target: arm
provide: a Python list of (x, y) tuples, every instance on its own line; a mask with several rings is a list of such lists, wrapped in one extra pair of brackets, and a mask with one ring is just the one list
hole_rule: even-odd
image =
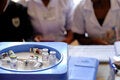
[(87, 36), (86, 36), (83, 34), (73, 33), (75, 34), (73, 34), (75, 39), (79, 41), (78, 42), (82, 45), (108, 45), (109, 43), (101, 39), (95, 38), (91, 38)]
[(72, 25), (72, 20), (73, 14), (72, 16), (73, 12), (73, 1), (69, 0), (66, 0), (65, 4), (66, 2), (65, 6), (67, 6), (63, 8), (66, 8), (66, 22), (65, 26), (66, 32), (65, 39), (62, 41), (67, 43), (70, 44), (73, 40), (73, 33), (71, 29)]
[(73, 40), (73, 34), (71, 30), (67, 30), (67, 33), (66, 38), (62, 41), (67, 43), (70, 44)]
[(42, 36), (40, 35), (34, 35), (33, 40), (36, 42), (40, 42), (42, 38)]

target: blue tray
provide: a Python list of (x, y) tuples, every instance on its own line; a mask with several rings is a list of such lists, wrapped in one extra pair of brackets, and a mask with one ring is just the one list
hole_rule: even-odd
[(48, 67), (44, 69), (32, 70), (28, 70), (22, 71), (7, 69), (5, 68), (0, 66), (0, 79), (3, 80), (28, 80), (26, 79), (31, 80), (67, 80), (67, 74), (68, 76), (67, 71), (68, 73), (67, 66), (67, 44), (62, 42), (1, 42), (0, 45), (0, 54), (4, 53), (5, 52), (9, 52), (7, 51), (12, 50), (16, 53), (17, 52), (24, 52), (22, 51), (28, 52), (30, 48), (40, 48), (40, 49), (44, 48), (48, 48), (50, 50), (54, 50), (58, 53), (56, 55), (59, 60), (55, 65)]

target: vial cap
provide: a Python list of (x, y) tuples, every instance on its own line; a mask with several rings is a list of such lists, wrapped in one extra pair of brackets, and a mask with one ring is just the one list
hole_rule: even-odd
[(56, 52), (57, 51), (50, 51), (50, 54), (54, 54), (55, 56)]
[(9, 56), (11, 57), (9, 58), (14, 59), (18, 57), (14, 54), (13, 54)]
[(43, 48), (42, 51), (46, 51), (47, 53), (48, 49), (47, 48)]

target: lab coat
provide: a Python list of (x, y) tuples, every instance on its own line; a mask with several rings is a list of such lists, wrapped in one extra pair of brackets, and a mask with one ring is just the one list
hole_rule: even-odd
[(20, 1), (18, 2), (23, 4), (23, 5), (28, 7), (28, 13), (31, 18), (32, 23), (34, 27), (36, 35), (37, 34), (39, 34), (43, 36), (43, 40), (50, 40), (57, 41), (61, 41), (65, 38), (66, 32), (66, 30), (70, 30), (71, 28), (71, 19), (72, 21), (71, 12), (72, 2), (69, 2), (71, 3), (68, 2), (72, 0), (50, 0), (50, 4), (49, 2), (48, 7), (45, 7), (41, 0), (25, 0), (27, 1), (23, 0), (25, 1), (21, 2)]
[[(79, 5), (77, 7), (74, 13), (74, 17), (73, 19), (74, 25), (73, 23), (74, 27), (72, 27), (73, 32), (75, 32), (79, 34), (83, 34), (87, 33), (89, 37), (96, 38), (103, 38), (101, 39), (107, 38), (108, 32), (110, 36), (111, 35), (112, 35), (111, 33), (115, 32), (114, 34), (115, 38), (119, 39), (120, 30), (119, 26), (120, 28), (120, 7), (117, 2), (116, 0), (111, 0), (111, 7), (107, 14), (103, 23), (102, 25), (102, 27), (99, 23), (95, 15), (92, 4), (91, 0), (85, 0), (81, 1)], [(114, 31), (113, 29), (114, 27)]]

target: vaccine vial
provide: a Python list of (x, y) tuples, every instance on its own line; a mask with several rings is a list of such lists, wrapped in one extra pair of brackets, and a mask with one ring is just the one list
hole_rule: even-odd
[(42, 61), (48, 61), (49, 53), (48, 54), (48, 50), (49, 49), (46, 48), (42, 49)]
[(33, 55), (31, 55), (25, 62), (25, 69), (28, 70), (33, 70), (33, 67), (37, 61), (36, 58), (35, 60)]
[(8, 56), (15, 55), (15, 54), (11, 49), (10, 51), (9, 49)]
[(2, 54), (0, 58), (4, 59), (4, 58), (8, 56), (8, 53), (2, 53)]
[(10, 57), (10, 68), (13, 69), (17, 69), (17, 56), (15, 54), (11, 54)]
[(49, 59), (49, 63), (50, 65), (54, 65), (56, 62), (56, 51), (50, 51)]
[(36, 64), (34, 66), (35, 69), (39, 69), (42, 65), (42, 63), (40, 62), (36, 62)]

